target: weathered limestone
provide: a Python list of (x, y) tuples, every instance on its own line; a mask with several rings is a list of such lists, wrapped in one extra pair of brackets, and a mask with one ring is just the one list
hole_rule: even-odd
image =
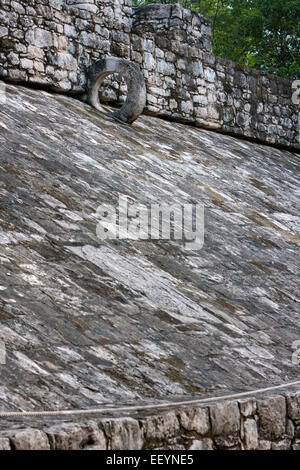
[[(197, 407), (179, 407), (178, 401), (226, 395), (299, 380), (299, 367), (293, 363), (294, 342), (300, 335), (299, 314), (296, 303), (297, 284), (298, 156), (290, 151), (276, 149), (213, 132), (143, 115), (130, 127), (102, 116), (91, 107), (70, 97), (7, 84), (1, 106), (0, 132), (1, 154), (0, 188), (1, 200), (0, 223), (0, 341), (5, 343), (6, 364), (1, 364), (0, 409), (8, 411), (92, 409), (109, 404), (151, 404), (152, 408), (120, 418), (121, 412), (93, 415), (92, 423), (82, 415), (44, 419), (31, 417), (19, 419), (0, 419), (1, 446), (49, 447), (53, 449), (133, 447), (177, 449), (202, 448), (227, 449), (300, 447), (299, 390), (289, 385), (280, 394), (251, 396), (227, 401), (221, 400)], [(201, 252), (186, 252), (180, 240), (98, 240), (96, 234), (98, 205), (108, 202), (117, 206), (119, 193), (139, 203), (203, 202), (206, 208), (207, 237)], [(170, 401), (169, 411), (159, 411), (155, 404)]]
[[(29, 7), (27, 0), (6, 1), (0, 4), (0, 78), (14, 82), (24, 82), (76, 95), (83, 95), (87, 90), (88, 68), (98, 60), (110, 57), (119, 57), (135, 63), (141, 69), (147, 87), (147, 103), (145, 112), (177, 121), (191, 122), (195, 125), (278, 145), (299, 149), (298, 108), (292, 101), (292, 82), (288, 80), (241, 66), (230, 61), (221, 59), (212, 55), (211, 26), (209, 20), (179, 5), (153, 5), (132, 9), (130, 0), (92, 0), (83, 4), (74, 0), (70, 1), (31, 0)], [(120, 80), (113, 76), (105, 80), (100, 90), (101, 101), (123, 104), (126, 94), (126, 88)], [(124, 120), (124, 116), (119, 113), (119, 118)]]
[(78, 424), (70, 423), (45, 427), (45, 432), (48, 438), (51, 451), (52, 450), (75, 450), (83, 448), (89, 450), (107, 450), (107, 445), (106, 438), (103, 431), (99, 427), (98, 423), (94, 421), (89, 421)]
[(142, 426), (144, 434), (146, 441), (163, 442), (166, 437), (171, 438), (175, 437), (179, 433), (180, 427), (178, 419), (176, 414), (174, 411), (170, 411), (170, 412), (159, 415), (152, 416), (142, 421)]
[(133, 60), (138, 61), (144, 71), (147, 87), (147, 111), (155, 115), (160, 115), (176, 120), (181, 120), (205, 127), (287, 146), (299, 147), (299, 132), (297, 128), (298, 114), (297, 106), (292, 103), (292, 82), (288, 80), (257, 71), (214, 56), (211, 49), (211, 26), (208, 20), (177, 5), (149, 5), (134, 10), (133, 18), (131, 55)]
[(83, 429), (81, 425), (70, 423), (59, 426), (53, 426), (46, 430), (47, 435), (50, 443), (51, 450), (74, 450), (82, 448), (88, 440), (88, 434), (87, 429)]
[(87, 102), (97, 109), (103, 111), (99, 98), (99, 89), (104, 79), (111, 74), (117, 73), (124, 77), (127, 85), (128, 93), (125, 103), (120, 110), (118, 110), (113, 113), (113, 117), (117, 120), (130, 124), (134, 122), (142, 112), (146, 103), (146, 90), (144, 78), (138, 66), (135, 64), (127, 60), (114, 57), (100, 60), (91, 66), (88, 76)]
[[(27, 0), (0, 2), (0, 77), (13, 81), (21, 81), (74, 94), (82, 93), (86, 87), (87, 79), (87, 69), (91, 64), (102, 57), (109, 55), (118, 55), (124, 58), (130, 58), (129, 35), (132, 22), (131, 0), (92, 0), (87, 3), (81, 3), (74, 1), (31, 0), (29, 6)], [(112, 85), (112, 94), (116, 100), (119, 86), (115, 81)]]
[(233, 435), (239, 432), (240, 428), (240, 419), (239, 408), (237, 403), (229, 403), (224, 405), (222, 404), (217, 404), (211, 407), (210, 412), (211, 419), (212, 425), (212, 430), (213, 434), (217, 435), (222, 435), (226, 436)]
[(210, 428), (209, 413), (208, 409), (200, 408), (195, 408), (191, 409), (187, 408), (180, 411), (179, 420), (180, 420), (180, 424), (185, 430), (189, 431), (193, 431), (200, 435), (204, 435), (207, 434)]
[(282, 438), (285, 433), (286, 429), (286, 401), (284, 397), (274, 397), (263, 400), (258, 400), (259, 426), (259, 434), (261, 439), (266, 440), (274, 440)]
[(257, 449), (258, 445), (258, 434), (257, 425), (255, 419), (246, 419), (244, 422), (244, 437), (245, 449), (248, 450), (252, 450)]
[(50, 445), (47, 436), (43, 431), (36, 429), (26, 429), (24, 430), (15, 432), (11, 434), (10, 438), (11, 448), (14, 450), (50, 450)]
[(247, 400), (243, 400), (239, 401), (239, 405), (240, 411), (242, 416), (247, 417), (252, 416), (255, 414), (256, 410), (256, 403), (255, 399), (245, 399)]
[(9, 450), (11, 450), (10, 442), (8, 438), (0, 438), (0, 451)]
[(103, 421), (101, 425), (107, 440), (107, 448), (114, 450), (138, 450), (142, 449), (143, 445), (143, 434), (141, 429), (137, 420), (130, 418), (125, 419), (120, 419)]
[(212, 439), (208, 438), (205, 438), (201, 440), (194, 440), (188, 450), (213, 450), (215, 449), (214, 444)]
[(300, 425), (300, 398), (299, 394), (295, 394), (288, 397), (287, 401), (288, 415), (293, 421), (299, 423)]
[[(285, 428), (287, 416), (281, 416), (284, 403), (290, 399), (288, 395), (278, 395), (263, 399), (251, 398), (248, 403), (254, 404), (252, 417), (246, 416), (239, 409), (239, 401), (221, 402), (210, 405), (176, 408), (166, 412), (158, 412), (153, 410), (145, 416), (141, 415), (142, 411), (136, 417), (110, 418), (95, 418), (87, 421), (83, 419), (72, 422), (52, 425), (40, 424), (40, 429), (28, 428), (12, 431), (2, 431), (0, 438), (0, 450), (39, 450), (75, 450), (79, 449), (88, 450), (132, 450), (149, 449), (204, 450), (227, 449), (256, 450), (277, 450), (300, 449), (300, 440), (294, 426)], [(300, 392), (293, 395), (299, 400)], [(263, 431), (260, 424), (258, 429), (257, 423), (263, 422)], [(278, 429), (278, 419), (280, 415), (280, 424)]]

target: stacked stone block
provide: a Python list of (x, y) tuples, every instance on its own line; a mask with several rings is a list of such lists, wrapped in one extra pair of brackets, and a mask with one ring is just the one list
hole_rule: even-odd
[[(299, 107), (292, 103), (292, 81), (267, 74), (215, 57), (212, 53), (211, 26), (209, 20), (179, 5), (153, 5), (132, 9), (130, 0), (0, 0), (0, 77), (12, 82), (23, 82), (73, 94), (83, 94), (86, 90), (88, 66), (100, 58), (115, 56), (130, 59), (141, 67), (147, 84), (147, 103), (146, 112), (173, 120), (186, 122), (227, 133), (287, 147), (299, 149)], [(117, 103), (124, 101), (127, 87), (116, 77), (106, 80), (106, 89), (101, 91), (102, 99)]]
[(191, 122), (199, 126), (218, 130), (236, 135), (258, 139), (264, 142), (297, 147), (299, 139), (298, 118), (298, 109), (292, 102), (292, 81), (263, 73), (214, 56), (211, 50), (211, 28), (209, 20), (178, 5), (150, 5), (135, 10), (133, 18), (131, 53), (131, 59), (139, 63), (143, 70), (147, 85), (147, 111), (155, 115), (164, 116), (173, 120)]
[(15, 82), (26, 82), (37, 85), (44, 86), (63, 92), (82, 93), (86, 86), (86, 70), (95, 61), (104, 56), (111, 55), (117, 55), (127, 58), (130, 54), (130, 45), (129, 34), (131, 27), (131, 8), (129, 0), (20, 0), (16, 1), (6, 0), (0, 0), (0, 77)]
[(197, 407), (186, 406), (163, 412), (153, 411), (144, 416), (117, 418), (87, 419), (65, 422), (49, 423), (45, 422), (27, 427), (23, 418), (21, 427), (10, 420), (10, 431), (0, 431), (0, 450), (35, 450), (39, 449), (54, 450), (74, 450), (78, 449), (115, 450), (227, 450), (300, 450), (300, 392), (286, 394), (219, 402)]

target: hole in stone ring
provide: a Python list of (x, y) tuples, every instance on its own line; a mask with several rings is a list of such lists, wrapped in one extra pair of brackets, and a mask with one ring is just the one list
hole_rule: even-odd
[(101, 104), (106, 105), (112, 105), (120, 108), (125, 102), (128, 92), (128, 88), (125, 79), (119, 74), (114, 73), (106, 77), (102, 82), (99, 89), (99, 99)]

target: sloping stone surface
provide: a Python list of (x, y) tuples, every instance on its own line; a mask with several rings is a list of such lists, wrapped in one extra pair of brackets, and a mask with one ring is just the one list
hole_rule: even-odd
[[(7, 85), (7, 100), (0, 109), (0, 172), (0, 339), (6, 343), (7, 363), (0, 366), (0, 409), (10, 411), (94, 407), (100, 403), (148, 401), (194, 395), (200, 396), (251, 389), (298, 379), (299, 367), (292, 364), (292, 343), (300, 336), (300, 319), (297, 310), (297, 191), (299, 187), (297, 155), (223, 135), (149, 117), (142, 117), (131, 127), (120, 124), (75, 99)], [(178, 241), (99, 241), (96, 235), (96, 208), (103, 202), (116, 204), (120, 193), (140, 203), (205, 203), (205, 244), (199, 252), (186, 251)]]

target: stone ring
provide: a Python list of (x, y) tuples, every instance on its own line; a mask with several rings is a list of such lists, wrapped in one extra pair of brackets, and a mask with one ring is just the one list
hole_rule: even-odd
[(137, 119), (144, 109), (146, 102), (146, 90), (145, 81), (142, 73), (136, 64), (124, 59), (115, 57), (111, 57), (99, 60), (92, 65), (88, 72), (87, 98), (86, 101), (92, 106), (98, 110), (103, 111), (99, 98), (99, 89), (104, 79), (111, 74), (118, 73), (124, 77), (128, 89), (127, 98), (123, 106), (112, 114), (112, 117), (117, 120), (126, 123), (131, 124)]

